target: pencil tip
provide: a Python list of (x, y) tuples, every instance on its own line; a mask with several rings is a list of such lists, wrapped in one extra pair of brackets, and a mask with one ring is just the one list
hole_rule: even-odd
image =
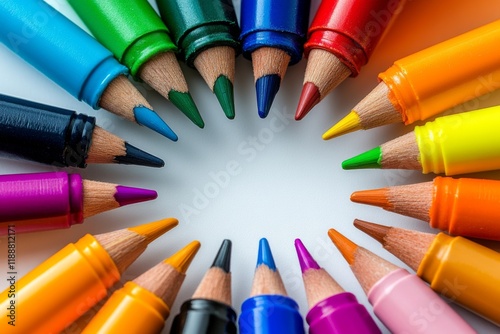
[(379, 207), (386, 209), (390, 209), (394, 206), (390, 202), (388, 195), (388, 188), (381, 188), (375, 189), (358, 191), (351, 193), (350, 199), (352, 202), (364, 204), (371, 205)]
[(300, 239), (295, 239), (295, 242), (294, 242), (302, 274), (303, 273), (310, 269), (320, 269), (320, 267), (306, 248)]
[(226, 239), (224, 239), (213, 262), (211, 267), (217, 267), (223, 270), (227, 273), (231, 272), (230, 271), (231, 250), (232, 244), (230, 240)]
[(144, 166), (153, 167), (163, 167), (165, 163), (162, 159), (159, 158), (137, 148), (136, 147), (125, 142), (125, 156), (115, 156), (114, 161), (120, 164), (128, 164)]
[(375, 239), (383, 245), (385, 244), (384, 239), (387, 234), (391, 228), (391, 227), (386, 226), (372, 223), (365, 221), (357, 219), (355, 219), (353, 224), (357, 228), (370, 236)]
[(266, 118), (269, 113), (271, 106), (278, 91), (280, 87), (281, 79), (279, 75), (275, 74), (271, 74), (269, 75), (265, 75), (257, 79), (255, 84), (257, 99), (258, 113), (261, 118)]
[(189, 92), (180, 92), (173, 90), (171, 90), (168, 95), (169, 100), (181, 111), (195, 124), (200, 128), (204, 128), (204, 122), (194, 101), (191, 96)]
[(328, 232), (329, 237), (335, 245), (339, 250), (350, 266), (354, 263), (354, 256), (358, 246), (350, 240), (340, 233), (334, 229), (330, 229)]
[(201, 245), (199, 241), (193, 241), (187, 245), (183, 248), (168, 258), (163, 261), (165, 263), (170, 265), (180, 273), (185, 274), (191, 263), (198, 251)]
[(322, 137), (325, 141), (342, 135), (362, 129), (359, 116), (355, 111), (351, 111), (351, 112), (325, 132)]
[(116, 188), (116, 192), (114, 195), (115, 200), (121, 206), (152, 200), (157, 198), (157, 192), (153, 190), (131, 187), (119, 185)]
[(133, 227), (128, 228), (128, 230), (135, 232), (145, 237), (146, 237), (148, 243), (150, 243), (160, 236), (168, 231), (178, 225), (178, 220), (174, 218), (168, 218), (160, 220), (153, 222)]
[(270, 270), (276, 271), (276, 268), (273, 256), (271, 251), (270, 246), (266, 238), (262, 238), (259, 242), (258, 256), (256, 268), (262, 265), (266, 265)]
[(300, 120), (304, 118), (309, 112), (320, 100), (320, 95), (318, 87), (314, 83), (306, 82), (303, 86), (301, 94), (297, 108), (295, 116), (295, 120)]
[(228, 119), (234, 119), (235, 115), (234, 96), (233, 89), (233, 85), (229, 78), (224, 75), (220, 75), (216, 80), (213, 87), (213, 91), (217, 98), (225, 114)]
[(142, 106), (134, 107), (134, 115), (137, 122), (141, 125), (145, 126), (162, 135), (174, 141), (178, 140), (177, 136), (167, 124), (152, 110), (146, 107)]
[(368, 151), (356, 156), (346, 160), (342, 162), (342, 168), (345, 170), (355, 169), (370, 168), (381, 168), (382, 152), (381, 147), (379, 146)]

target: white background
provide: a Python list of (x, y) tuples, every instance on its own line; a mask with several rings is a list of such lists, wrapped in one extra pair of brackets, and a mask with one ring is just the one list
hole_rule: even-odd
[[(390, 66), (394, 60), (499, 18), (499, 4), (495, 0), (453, 1), (414, 0), (409, 2), (396, 23), (357, 78), (349, 78), (299, 123), (292, 119), (301, 90), (306, 61), (290, 67), (268, 117), (262, 121), (257, 114), (251, 63), (241, 56), (237, 57), (235, 86), (236, 119), (226, 119), (215, 97), (195, 70), (182, 66), (192, 94), (206, 123), (205, 129), (199, 129), (168, 102), (142, 83), (137, 86), (158, 112), (180, 137), (176, 144), (146, 129), (121, 119), (103, 110), (95, 111), (83, 103), (79, 102), (4, 47), (0, 45), (0, 92), (96, 116), (98, 125), (120, 136), (132, 144), (164, 159), (167, 165), (161, 169), (115, 165), (92, 165), (84, 169), (67, 169), (89, 179), (158, 190), (158, 200), (122, 208), (93, 217), (70, 229), (20, 235), (17, 239), (17, 270), (20, 277), (67, 244), (76, 241), (86, 233), (99, 234), (168, 217), (178, 217), (180, 225), (151, 244), (145, 252), (123, 275), (122, 282), (133, 279), (192, 240), (201, 240), (202, 247), (187, 273), (186, 279), (172, 309), (164, 331), (166, 334), (182, 302), (189, 298), (213, 260), (223, 238), (233, 240), (232, 274), (233, 304), (238, 313), (242, 302), (249, 294), (257, 255), (258, 239), (267, 237), (288, 292), (300, 305), (301, 314), (306, 315), (307, 307), (300, 271), (293, 244), (295, 238), (300, 237), (316, 259), (347, 291), (351, 291), (371, 310), (363, 291), (343, 258), (327, 237), (327, 229), (334, 227), (360, 245), (399, 265), (405, 265), (380, 247), (378, 243), (351, 226), (354, 218), (424, 231), (431, 231), (425, 223), (371, 207), (351, 203), (349, 197), (352, 191), (431, 180), (433, 176), (413, 171), (361, 170), (344, 172), (339, 165), (346, 159), (411, 130), (413, 126), (393, 125), (368, 131), (362, 131), (329, 141), (322, 141), (321, 134), (342, 117), (377, 84), (376, 75)], [(0, 174), (53, 171), (55, 167), (0, 158)], [(452, 305), (472, 326), (482, 333), (499, 332), (497, 327), (459, 307)], [(500, 104), (500, 94), (496, 92), (456, 107), (454, 112)], [(6, 238), (0, 239), (0, 289), (6, 288)], [(63, 0), (47, 1), (81, 25), (79, 20)], [(236, 166), (237, 173), (221, 180), (218, 186), (212, 175), (225, 175), (228, 165)], [(313, 0), (311, 8), (312, 19), (320, 0)], [(497, 173), (482, 173), (475, 177), (497, 177)], [(240, 0), (234, 2), (239, 16)], [(199, 193), (206, 193), (205, 201), (200, 198)]]

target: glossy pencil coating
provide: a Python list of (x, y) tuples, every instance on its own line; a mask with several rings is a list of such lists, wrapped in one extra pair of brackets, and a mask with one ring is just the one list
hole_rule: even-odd
[[(105, 297), (109, 288), (119, 280), (122, 273), (146, 248), (149, 243), (159, 236), (177, 225), (178, 221), (173, 218), (94, 236), (87, 234), (78, 241), (68, 245), (17, 281), (17, 292), (16, 307), (22, 311), (22, 321), (16, 321), (16, 330), (20, 333), (44, 333), (59, 332), (78, 318), (99, 301)], [(7, 289), (0, 294), (1, 317), (7, 319), (9, 312), (8, 307), (10, 300)], [(3, 320), (0, 324), (0, 332), (5, 333), (11, 332), (11, 326)], [(39, 307), (42, 300), (44, 307)]]
[[(170, 312), (171, 305), (159, 295), (162, 291), (161, 285), (168, 286), (172, 291), (167, 294), (175, 296), (180, 288), (185, 276), (186, 271), (201, 245), (198, 241), (193, 241), (182, 249), (156, 266), (147, 271), (133, 281), (126, 282), (124, 287), (114, 292), (108, 300), (81, 333), (96, 334), (113, 334), (132, 333), (155, 334), (161, 331)], [(141, 278), (148, 281), (141, 283)]]

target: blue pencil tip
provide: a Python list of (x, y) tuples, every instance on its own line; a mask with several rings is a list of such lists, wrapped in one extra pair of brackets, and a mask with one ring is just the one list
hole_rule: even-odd
[(273, 256), (268, 242), (266, 238), (262, 238), (259, 243), (258, 257), (257, 262), (257, 267), (261, 266), (259, 265), (264, 265), (268, 266), (271, 270), (276, 271), (276, 268)]
[(141, 125), (145, 126), (162, 135), (174, 141), (178, 141), (178, 137), (166, 123), (152, 110), (146, 107), (142, 106), (134, 107), (134, 115), (137, 122)]
[(281, 79), (279, 75), (275, 74), (267, 75), (258, 78), (255, 84), (257, 99), (258, 113), (261, 118), (266, 118), (270, 110), (271, 106), (278, 91), (280, 87)]

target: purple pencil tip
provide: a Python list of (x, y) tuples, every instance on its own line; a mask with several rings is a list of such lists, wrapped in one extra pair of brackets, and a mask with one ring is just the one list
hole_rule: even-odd
[(303, 243), (302, 243), (300, 239), (296, 239), (294, 245), (295, 243), (295, 246), (300, 265), (302, 273), (303, 273), (307, 270), (312, 269), (320, 269), (320, 267), (305, 247)]
[(123, 186), (120, 185), (116, 187), (116, 192), (114, 196), (115, 200), (120, 204), (118, 205), (122, 206), (152, 200), (157, 198), (157, 192), (153, 190)]

